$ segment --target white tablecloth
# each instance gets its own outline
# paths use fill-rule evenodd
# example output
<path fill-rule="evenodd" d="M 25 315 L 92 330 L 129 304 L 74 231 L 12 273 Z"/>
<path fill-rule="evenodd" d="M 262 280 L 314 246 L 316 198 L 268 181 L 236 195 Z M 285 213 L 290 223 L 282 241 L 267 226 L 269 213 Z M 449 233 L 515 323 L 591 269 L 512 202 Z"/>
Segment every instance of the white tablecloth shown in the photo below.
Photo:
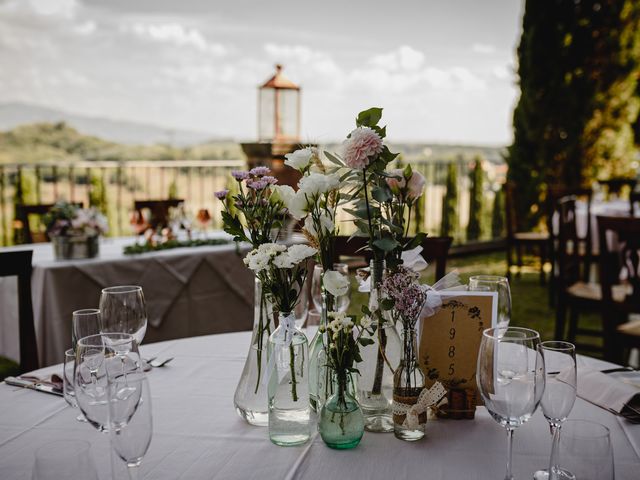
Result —
<path fill-rule="evenodd" d="M 232 399 L 249 341 L 249 333 L 239 333 L 199 337 L 143 346 L 143 355 L 176 356 L 172 363 L 149 374 L 153 401 L 154 435 L 150 448 L 143 462 L 141 478 L 152 480 L 247 479 L 265 480 L 276 479 L 399 479 L 410 478 L 436 480 L 503 479 L 506 454 L 506 432 L 489 415 L 483 407 L 478 408 L 475 420 L 433 420 L 427 425 L 427 439 L 411 444 L 398 440 L 391 434 L 375 434 L 366 432 L 359 446 L 352 451 L 334 451 L 325 446 L 317 433 L 305 446 L 284 448 L 275 446 L 268 440 L 267 429 L 247 425 L 235 414 Z M 92 452 L 102 480 L 109 479 L 110 461 L 108 437 L 75 420 L 77 412 L 66 405 L 61 398 L 0 384 L 0 478 L 8 480 L 29 480 L 35 451 L 40 446 L 57 439 L 84 439 L 92 442 Z M 588 418 L 608 426 L 611 430 L 617 480 L 637 479 L 640 466 L 640 425 L 633 425 L 578 398 L 570 418 Z M 551 443 L 548 424 L 539 410 L 529 422 L 516 430 L 514 444 L 514 471 L 517 479 L 529 479 L 534 471 L 547 465 Z M 581 358 L 599 368 L 604 362 Z"/>
<path fill-rule="evenodd" d="M 1 249 L 0 252 L 24 249 L 33 249 L 32 298 L 40 361 L 43 366 L 59 363 L 71 342 L 70 331 L 72 311 L 83 308 L 94 308 L 98 306 L 101 288 L 121 284 L 134 284 L 143 286 L 148 308 L 149 324 L 145 338 L 147 342 L 251 329 L 253 320 L 253 276 L 236 253 L 236 244 L 182 248 L 131 256 L 123 255 L 123 247 L 134 243 L 134 238 L 105 239 L 101 242 L 99 258 L 84 260 L 55 261 L 51 244 L 38 244 Z M 0 354 L 16 360 L 19 358 L 18 343 L 17 288 L 15 278 L 0 279 Z M 224 306 L 225 315 L 214 316 L 214 310 Z"/>

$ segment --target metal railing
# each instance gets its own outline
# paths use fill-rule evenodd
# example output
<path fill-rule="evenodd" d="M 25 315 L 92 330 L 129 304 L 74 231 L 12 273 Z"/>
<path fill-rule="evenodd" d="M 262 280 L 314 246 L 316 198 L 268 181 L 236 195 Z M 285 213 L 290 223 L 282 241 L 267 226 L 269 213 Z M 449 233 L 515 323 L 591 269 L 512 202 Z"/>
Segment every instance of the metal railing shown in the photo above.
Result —
<path fill-rule="evenodd" d="M 176 198 L 184 199 L 186 211 L 194 214 L 200 209 L 207 209 L 211 216 L 211 228 L 221 228 L 221 204 L 212 193 L 227 187 L 231 183 L 230 170 L 246 168 L 246 161 L 239 159 L 226 160 L 208 160 L 65 162 L 34 164 L 0 164 L 0 246 L 13 244 L 15 203 L 35 204 L 52 203 L 60 199 L 85 204 L 98 204 L 108 215 L 111 236 L 131 235 L 130 216 L 135 200 Z M 426 176 L 426 190 L 417 219 L 420 229 L 432 235 L 439 235 L 442 218 L 442 205 L 446 190 L 446 180 L 450 161 L 436 160 L 410 161 L 413 168 Z M 470 174 L 473 163 L 465 160 L 456 160 L 458 190 L 457 215 L 458 224 L 454 230 L 454 235 L 458 243 L 465 241 L 465 233 L 469 217 Z M 485 178 L 483 220 L 486 228 L 481 240 L 491 240 L 490 218 L 496 190 L 504 175 L 502 166 L 485 161 Z M 353 230 L 350 222 L 341 222 L 341 234 L 349 234 Z M 339 218 L 346 220 L 343 213 Z"/>

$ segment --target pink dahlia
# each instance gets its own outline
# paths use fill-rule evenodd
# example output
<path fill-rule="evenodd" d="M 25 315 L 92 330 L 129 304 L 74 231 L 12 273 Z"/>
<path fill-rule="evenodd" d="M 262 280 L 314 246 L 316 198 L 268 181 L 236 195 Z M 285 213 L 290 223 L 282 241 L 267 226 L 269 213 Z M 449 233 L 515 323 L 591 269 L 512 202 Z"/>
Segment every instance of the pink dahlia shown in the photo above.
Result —
<path fill-rule="evenodd" d="M 346 163 L 349 167 L 356 169 L 362 169 L 367 167 L 374 156 L 382 152 L 383 148 L 382 138 L 374 131 L 368 127 L 359 127 L 352 131 L 347 139 L 343 143 L 343 156 Z"/>

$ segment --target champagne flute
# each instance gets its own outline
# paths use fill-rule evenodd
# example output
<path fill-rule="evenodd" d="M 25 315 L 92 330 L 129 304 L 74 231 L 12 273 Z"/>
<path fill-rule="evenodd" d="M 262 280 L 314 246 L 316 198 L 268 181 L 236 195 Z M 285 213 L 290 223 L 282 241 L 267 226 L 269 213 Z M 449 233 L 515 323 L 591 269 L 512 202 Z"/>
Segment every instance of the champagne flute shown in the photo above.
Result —
<path fill-rule="evenodd" d="M 542 411 L 550 425 L 553 435 L 553 440 L 549 466 L 549 470 L 540 470 L 534 473 L 534 480 L 562 480 L 575 478 L 574 474 L 559 467 L 558 453 L 561 428 L 572 409 L 576 398 L 576 389 L 577 379 L 575 346 L 571 343 L 560 341 L 547 341 L 540 344 L 539 349 L 543 356 L 546 370 L 546 383 L 541 402 Z"/>
<path fill-rule="evenodd" d="M 126 462 L 130 480 L 137 480 L 141 462 L 149 447 L 151 441 L 153 428 L 152 423 L 151 398 L 148 383 L 145 376 L 141 371 L 129 375 L 126 381 L 121 377 L 111 378 L 109 382 L 110 399 L 109 406 L 110 421 L 109 425 L 112 447 L 120 458 Z M 121 395 L 123 391 L 127 392 L 126 396 Z"/>
<path fill-rule="evenodd" d="M 323 268 L 321 264 L 316 264 L 313 269 L 311 292 L 314 306 L 317 312 L 322 312 L 322 306 L 323 302 L 322 293 L 322 280 Z M 336 304 L 333 309 L 333 310 L 341 312 L 346 312 L 350 303 L 350 287 L 347 293 L 335 299 Z M 348 265 L 344 263 L 334 263 L 332 269 L 349 278 L 349 274 Z"/>
<path fill-rule="evenodd" d="M 509 326 L 511 315 L 511 296 L 509 282 L 506 277 L 490 275 L 478 275 L 469 277 L 469 291 L 489 291 L 498 293 L 497 322 L 497 326 L 501 328 L 505 328 Z"/>
<path fill-rule="evenodd" d="M 138 371 L 139 360 L 137 344 L 131 334 L 99 334 L 82 338 L 77 342 L 74 375 L 74 391 L 77 404 L 86 420 L 100 432 L 108 432 L 108 405 L 109 401 L 108 382 L 110 377 L 114 378 L 120 376 L 125 379 L 124 373 L 129 373 Z M 120 351 L 125 348 L 129 352 L 123 366 L 122 360 L 116 353 L 116 348 Z M 126 343 L 126 347 L 121 346 Z"/>
<path fill-rule="evenodd" d="M 80 309 L 82 310 L 77 310 L 72 313 L 72 347 L 75 351 L 76 344 L 79 339 L 88 336 L 98 334 L 101 332 L 101 317 L 99 309 Z"/>
<path fill-rule="evenodd" d="M 545 385 L 545 371 L 544 360 L 538 348 L 540 337 L 537 331 L 524 328 L 514 327 L 502 328 L 498 327 L 484 330 L 479 350 L 476 375 L 478 388 L 487 409 L 493 418 L 507 430 L 507 459 L 505 480 L 512 480 L 512 455 L 513 433 L 516 428 L 526 422 L 533 415 L 541 400 Z"/>
<path fill-rule="evenodd" d="M 73 408 L 78 408 L 77 402 L 75 397 L 74 380 L 74 374 L 76 353 L 74 349 L 67 349 L 65 353 L 63 368 L 63 395 L 66 402 Z M 80 422 L 86 422 L 86 420 L 81 413 L 75 419 Z"/>
<path fill-rule="evenodd" d="M 147 325 L 147 311 L 144 297 L 142 287 L 138 286 L 115 286 L 102 289 L 100 301 L 100 308 L 102 320 L 101 333 L 127 333 L 133 336 L 139 346 L 145 336 Z M 143 367 L 146 371 L 149 367 L 143 361 Z"/>

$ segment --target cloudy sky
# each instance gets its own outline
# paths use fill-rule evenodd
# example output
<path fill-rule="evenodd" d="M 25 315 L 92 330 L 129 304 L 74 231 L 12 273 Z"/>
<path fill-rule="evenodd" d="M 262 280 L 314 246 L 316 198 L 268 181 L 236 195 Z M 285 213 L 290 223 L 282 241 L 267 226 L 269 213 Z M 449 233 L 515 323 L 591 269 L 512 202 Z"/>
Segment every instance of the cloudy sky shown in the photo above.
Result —
<path fill-rule="evenodd" d="M 256 133 L 256 87 L 271 75 L 274 63 L 283 62 L 287 76 L 302 86 L 302 131 L 304 140 L 324 142 L 343 138 L 352 127 L 355 113 L 370 106 L 383 106 L 390 140 L 506 144 L 512 139 L 511 114 L 518 93 L 514 76 L 515 52 L 521 27 L 522 0 L 388 0 L 384 1 L 336 0 L 313 1 L 287 0 L 0 0 L 0 102 L 19 101 L 62 109 L 74 113 L 144 122 L 168 127 L 202 131 L 242 139 L 254 139 Z"/>

